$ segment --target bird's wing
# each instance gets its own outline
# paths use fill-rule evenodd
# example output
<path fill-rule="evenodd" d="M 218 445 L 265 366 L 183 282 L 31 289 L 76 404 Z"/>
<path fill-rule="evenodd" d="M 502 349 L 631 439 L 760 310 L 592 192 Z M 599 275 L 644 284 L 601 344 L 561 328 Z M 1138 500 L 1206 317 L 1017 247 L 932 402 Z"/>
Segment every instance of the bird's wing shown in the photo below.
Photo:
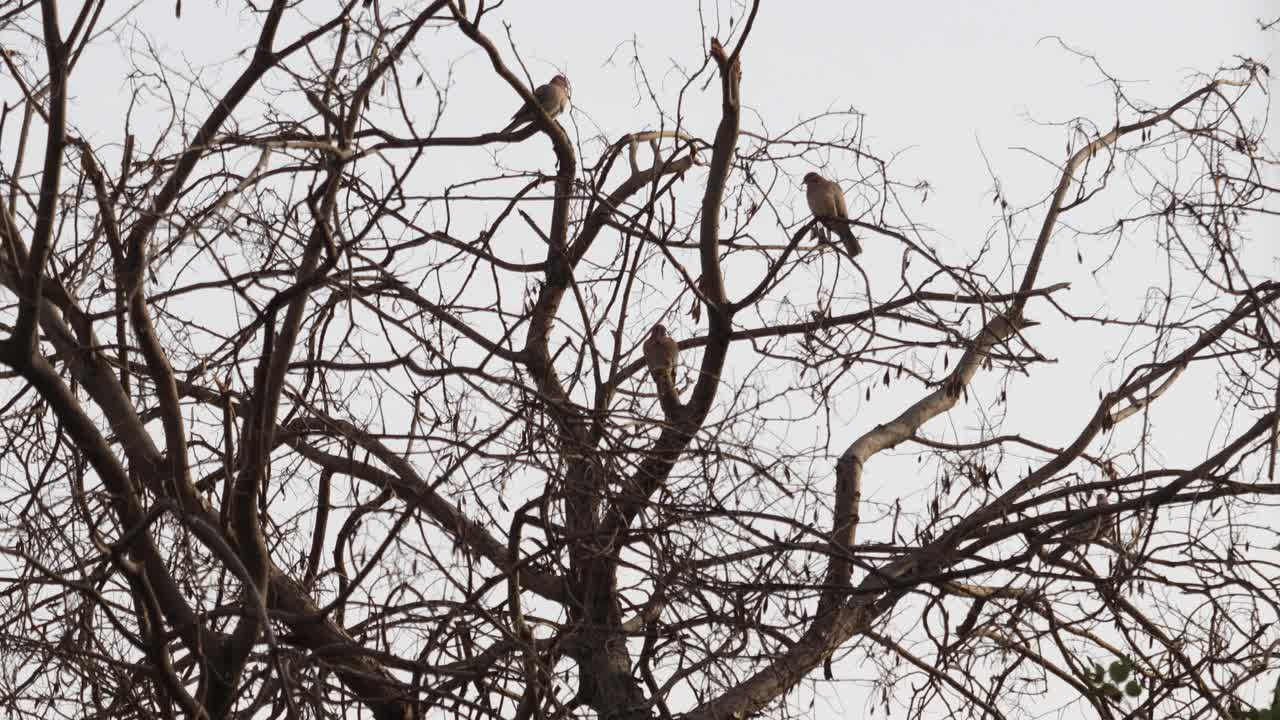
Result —
<path fill-rule="evenodd" d="M 832 197 L 834 208 L 834 214 L 836 218 L 846 219 L 849 217 L 843 192 L 838 183 L 832 181 L 830 184 L 830 192 Z"/>
<path fill-rule="evenodd" d="M 651 370 L 663 366 L 662 354 L 659 343 L 652 337 L 645 341 L 642 348 L 644 357 Z"/>
<path fill-rule="evenodd" d="M 547 107 L 547 98 L 552 95 L 552 88 L 548 85 L 541 85 L 534 89 L 533 95 L 536 102 L 545 110 Z M 529 118 L 533 117 L 532 108 L 528 103 L 524 103 L 511 117 L 513 120 L 519 118 Z"/>
<path fill-rule="evenodd" d="M 545 111 L 549 113 L 553 111 L 558 102 L 558 93 L 556 88 L 549 84 L 545 84 L 536 88 L 534 92 L 534 97 L 540 107 Z"/>
<path fill-rule="evenodd" d="M 824 189 L 815 188 L 814 190 L 806 192 L 806 199 L 809 207 L 813 215 L 820 218 L 828 216 L 832 214 L 833 208 L 829 192 Z"/>

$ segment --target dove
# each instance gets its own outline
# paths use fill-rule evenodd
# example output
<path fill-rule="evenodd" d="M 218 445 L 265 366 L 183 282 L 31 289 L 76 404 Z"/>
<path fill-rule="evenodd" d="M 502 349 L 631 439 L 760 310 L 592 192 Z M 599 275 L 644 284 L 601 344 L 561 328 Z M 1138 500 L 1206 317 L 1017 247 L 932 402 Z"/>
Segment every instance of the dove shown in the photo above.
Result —
<path fill-rule="evenodd" d="M 567 79 L 562 75 L 556 74 L 549 83 L 540 86 L 535 89 L 533 95 L 538 104 L 547 115 L 554 119 L 566 108 L 570 99 L 570 89 Z M 527 103 L 512 116 L 511 121 L 501 132 L 508 132 L 525 122 L 533 122 L 537 116 L 533 107 Z"/>
<path fill-rule="evenodd" d="M 675 394 L 675 371 L 678 359 L 678 346 L 675 340 L 669 336 L 664 325 L 656 324 L 643 344 L 643 355 L 660 394 Z"/>
<path fill-rule="evenodd" d="M 846 251 L 852 259 L 861 253 L 860 245 L 848 223 L 843 221 L 848 220 L 848 214 L 843 193 L 838 183 L 826 179 L 814 172 L 808 172 L 802 180 L 806 188 L 807 203 L 815 218 L 822 222 L 823 226 L 840 237 Z"/>

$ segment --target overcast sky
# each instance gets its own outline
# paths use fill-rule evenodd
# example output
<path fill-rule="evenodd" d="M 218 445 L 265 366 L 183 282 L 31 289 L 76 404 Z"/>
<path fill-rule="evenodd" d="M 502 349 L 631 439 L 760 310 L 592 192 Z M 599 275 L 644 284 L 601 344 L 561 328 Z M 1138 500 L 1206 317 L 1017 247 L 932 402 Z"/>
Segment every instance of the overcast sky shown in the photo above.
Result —
<path fill-rule="evenodd" d="M 868 147 L 882 156 L 895 156 L 893 175 L 901 181 L 927 180 L 932 188 L 927 202 L 910 209 L 946 258 L 962 261 L 989 236 L 998 217 L 991 203 L 994 175 L 1014 205 L 1034 204 L 1053 188 L 1055 168 L 1017 148 L 1029 148 L 1055 160 L 1062 157 L 1065 129 L 1035 124 L 1085 116 L 1108 128 L 1114 119 L 1112 93 L 1098 69 L 1051 38 L 1093 55 L 1111 75 L 1128 81 L 1133 99 L 1166 105 L 1197 85 L 1197 74 L 1236 64 L 1243 54 L 1277 67 L 1275 34 L 1260 33 L 1256 19 L 1280 14 L 1280 5 L 1260 0 L 1148 2 L 1082 0 L 1075 2 L 881 2 L 766 0 L 743 60 L 744 127 L 777 131 L 824 110 L 853 108 L 864 114 Z M 706 55 L 697 2 L 686 0 L 509 0 L 501 14 L 512 22 L 514 39 L 537 83 L 562 70 L 573 81 L 573 121 L 581 138 L 599 133 L 610 139 L 655 124 L 650 104 L 641 95 L 629 60 L 636 51 L 665 104 L 673 102 L 685 78 L 680 68 L 697 67 Z M 246 23 L 239 4 L 188 2 L 175 20 L 172 1 L 147 5 L 140 24 L 169 59 L 185 58 L 195 67 L 224 62 L 200 73 L 200 80 L 221 91 L 244 62 L 236 55 L 256 28 Z M 1117 374 L 1096 371 L 1107 349 L 1078 347 L 1072 338 L 1055 338 L 1052 324 L 1032 336 L 1044 352 L 1065 362 L 1036 369 L 1035 383 L 1053 386 L 1035 402 L 1010 405 L 1010 419 L 1035 428 L 1040 439 L 1058 443 L 1076 431 L 1096 401 L 1096 390 L 1111 388 Z M 441 78 L 453 61 L 455 89 L 442 131 L 453 135 L 496 129 L 513 109 L 513 94 L 494 77 L 486 58 L 457 38 L 424 34 L 414 49 Z M 1051 250 L 1047 282 L 1072 281 L 1071 306 L 1086 311 L 1107 303 L 1134 308 L 1146 290 L 1132 280 L 1146 271 L 1139 246 L 1097 276 L 1090 274 L 1104 251 L 1070 239 Z M 80 133 L 97 140 L 121 137 L 120 111 L 129 100 L 120 56 L 100 51 L 72 78 L 72 116 Z M 1211 439 L 1205 413 L 1214 411 L 1212 373 L 1180 385 L 1167 399 L 1162 450 L 1175 464 L 1202 456 Z M 833 437 L 833 454 L 869 427 L 893 417 L 914 394 L 884 393 L 852 414 Z M 867 472 L 866 500 L 888 502 L 930 478 L 903 479 L 901 466 L 879 458 Z M 1280 275 L 1274 223 L 1248 255 L 1258 274 Z M 696 134 L 709 138 L 714 132 L 716 97 L 712 92 L 695 99 L 688 116 Z M 848 685 L 836 696 L 823 690 L 831 715 L 863 709 L 864 686 Z M 704 1 L 702 13 L 711 29 L 742 9 L 735 3 Z M 898 255 L 879 257 L 873 240 L 863 260 L 871 271 L 896 269 Z M 146 136 L 168 120 L 151 108 L 135 119 L 135 131 Z M 853 167 L 837 157 L 823 173 L 850 180 Z M 947 420 L 927 426 L 933 436 L 945 435 Z M 1124 211 L 1101 203 L 1100 218 Z M 10 133 L 2 150 L 11 158 Z"/>

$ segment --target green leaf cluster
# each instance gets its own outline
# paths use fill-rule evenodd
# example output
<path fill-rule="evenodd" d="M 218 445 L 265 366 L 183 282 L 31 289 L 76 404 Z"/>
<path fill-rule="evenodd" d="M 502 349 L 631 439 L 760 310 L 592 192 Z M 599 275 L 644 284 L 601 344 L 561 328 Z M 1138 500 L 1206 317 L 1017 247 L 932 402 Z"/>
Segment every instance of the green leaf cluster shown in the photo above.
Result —
<path fill-rule="evenodd" d="M 1091 661 L 1091 669 L 1085 676 L 1085 680 L 1096 693 L 1106 699 L 1113 702 L 1119 702 L 1126 698 L 1137 698 L 1143 693 L 1143 687 L 1136 679 L 1132 662 L 1126 658 L 1121 658 L 1112 662 L 1106 668 Z"/>

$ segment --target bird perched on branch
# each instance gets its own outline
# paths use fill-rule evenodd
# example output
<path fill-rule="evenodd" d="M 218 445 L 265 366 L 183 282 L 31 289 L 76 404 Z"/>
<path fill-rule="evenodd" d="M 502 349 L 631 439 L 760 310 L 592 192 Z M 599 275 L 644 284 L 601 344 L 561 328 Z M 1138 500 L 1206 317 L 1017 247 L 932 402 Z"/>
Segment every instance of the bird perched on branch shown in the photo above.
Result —
<path fill-rule="evenodd" d="M 822 223 L 823 227 L 839 236 L 847 253 L 852 259 L 862 252 L 858 239 L 854 236 L 850 225 L 846 222 L 849 218 L 843 192 L 838 183 L 826 179 L 814 172 L 809 172 L 803 178 L 808 206 L 815 217 Z"/>
<path fill-rule="evenodd" d="M 1093 515 L 1082 522 L 1075 525 L 1062 535 L 1056 548 L 1047 554 L 1046 559 L 1050 562 L 1057 562 L 1073 551 L 1083 554 L 1087 552 L 1088 546 L 1106 538 L 1114 520 L 1096 509 L 1106 504 L 1106 495 L 1102 493 L 1097 493 L 1094 500 Z M 1085 508 L 1080 511 L 1088 513 L 1090 508 Z"/>
<path fill-rule="evenodd" d="M 645 361 L 661 395 L 675 394 L 676 369 L 679 350 L 676 341 L 669 336 L 664 325 L 656 324 L 652 329 L 642 348 Z"/>
<path fill-rule="evenodd" d="M 566 76 L 556 74 L 549 83 L 540 86 L 535 89 L 533 95 L 538 104 L 547 115 L 554 119 L 566 108 L 570 100 L 570 87 Z M 536 112 L 532 106 L 527 103 L 514 114 L 511 121 L 501 132 L 508 132 L 525 122 L 533 122 L 536 117 Z"/>

